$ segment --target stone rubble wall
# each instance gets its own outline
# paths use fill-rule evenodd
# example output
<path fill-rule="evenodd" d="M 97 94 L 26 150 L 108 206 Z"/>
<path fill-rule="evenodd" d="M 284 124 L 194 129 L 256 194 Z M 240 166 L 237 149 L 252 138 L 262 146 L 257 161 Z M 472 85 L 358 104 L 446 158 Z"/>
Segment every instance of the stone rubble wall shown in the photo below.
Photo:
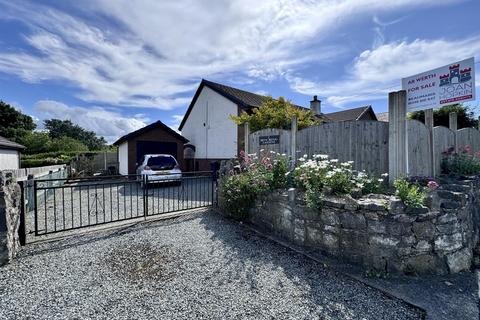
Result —
<path fill-rule="evenodd" d="M 7 171 L 0 171 L 0 266 L 4 265 L 15 258 L 20 247 L 18 230 L 20 225 L 20 216 L 21 194 L 20 186 L 16 182 L 12 173 Z"/>
<path fill-rule="evenodd" d="M 418 274 L 446 274 L 469 270 L 473 260 L 473 250 L 477 247 L 479 238 L 480 204 L 480 180 L 469 180 L 443 186 L 429 195 L 427 207 L 407 211 L 399 198 L 383 195 L 370 195 L 357 200 L 348 196 L 343 198 L 333 197 L 326 198 L 322 210 L 314 210 L 306 207 L 302 194 L 289 195 L 287 191 L 277 191 L 256 202 L 249 215 L 249 222 L 257 227 L 293 243 L 351 263 L 360 264 L 368 268 L 391 273 Z"/>

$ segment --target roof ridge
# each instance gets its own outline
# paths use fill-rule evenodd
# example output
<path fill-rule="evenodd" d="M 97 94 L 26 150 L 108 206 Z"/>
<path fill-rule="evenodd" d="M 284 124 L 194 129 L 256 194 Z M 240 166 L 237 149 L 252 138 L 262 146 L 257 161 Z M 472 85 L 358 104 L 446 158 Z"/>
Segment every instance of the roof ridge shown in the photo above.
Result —
<path fill-rule="evenodd" d="M 355 107 L 356 108 L 342 109 L 343 110 L 327 113 L 325 114 L 329 115 L 327 114 L 332 114 L 344 112 L 349 111 L 361 109 L 366 109 L 372 106 L 370 105 L 363 105 L 365 106 Z"/>
<path fill-rule="evenodd" d="M 206 82 L 208 85 L 208 83 L 225 87 L 233 89 L 244 92 L 250 94 L 256 95 L 263 98 L 267 98 L 271 97 L 273 98 L 272 96 L 268 96 L 259 94 L 254 92 L 249 91 L 235 87 L 212 81 L 205 79 L 202 78 L 202 81 Z"/>
<path fill-rule="evenodd" d="M 182 140 L 186 143 L 190 141 L 187 139 L 179 133 L 165 124 L 160 120 L 158 120 L 154 122 L 136 130 L 126 134 L 122 136 L 117 140 L 113 143 L 113 145 L 117 145 L 128 139 L 151 129 L 157 126 L 161 127 L 161 128 Z"/>

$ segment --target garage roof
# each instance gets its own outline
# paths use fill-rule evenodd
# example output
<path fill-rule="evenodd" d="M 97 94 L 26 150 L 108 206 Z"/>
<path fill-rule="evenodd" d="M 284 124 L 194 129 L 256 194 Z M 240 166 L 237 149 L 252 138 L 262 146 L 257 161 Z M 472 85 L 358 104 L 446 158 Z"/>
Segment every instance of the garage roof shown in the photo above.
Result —
<path fill-rule="evenodd" d="M 0 149 L 7 149 L 22 150 L 26 148 L 26 147 L 22 145 L 15 142 L 9 140 L 1 136 L 0 137 Z"/>
<path fill-rule="evenodd" d="M 132 138 L 151 130 L 159 128 L 178 139 L 185 143 L 189 142 L 189 140 L 184 137 L 166 125 L 160 121 L 157 121 L 153 123 L 135 131 L 123 136 L 113 143 L 113 145 L 117 146 L 126 141 Z"/>

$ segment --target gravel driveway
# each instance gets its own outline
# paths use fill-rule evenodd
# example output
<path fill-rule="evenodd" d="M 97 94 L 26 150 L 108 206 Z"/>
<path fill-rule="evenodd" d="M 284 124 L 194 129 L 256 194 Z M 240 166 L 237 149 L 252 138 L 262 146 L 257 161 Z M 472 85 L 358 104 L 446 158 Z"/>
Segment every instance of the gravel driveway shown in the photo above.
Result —
<path fill-rule="evenodd" d="M 416 311 L 400 301 L 392 299 L 369 287 L 326 269 L 307 258 L 257 235 L 249 230 L 214 213 L 206 212 L 169 220 L 152 222 L 114 231 L 105 231 L 54 242 L 30 245 L 24 248 L 19 259 L 0 270 L 0 319 L 6 319 L 220 319 L 422 319 Z"/>

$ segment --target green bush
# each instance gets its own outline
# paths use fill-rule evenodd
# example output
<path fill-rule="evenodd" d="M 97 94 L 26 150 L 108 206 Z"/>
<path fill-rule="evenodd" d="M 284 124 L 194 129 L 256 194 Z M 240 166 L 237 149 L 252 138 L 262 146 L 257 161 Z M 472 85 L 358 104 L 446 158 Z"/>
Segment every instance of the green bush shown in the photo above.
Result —
<path fill-rule="evenodd" d="M 312 209 L 316 209 L 318 210 L 322 208 L 323 204 L 323 194 L 319 190 L 318 186 L 311 185 L 307 183 L 304 196 L 305 202 L 307 206 L 308 207 Z"/>
<path fill-rule="evenodd" d="M 235 217 L 240 220 L 247 218 L 249 209 L 254 205 L 256 199 L 270 191 L 277 189 L 285 189 L 287 186 L 288 160 L 286 156 L 273 152 L 266 153 L 262 151 L 260 157 L 253 155 L 249 156 L 242 152 L 238 161 L 237 172 L 232 172 L 222 180 L 222 196 L 225 202 L 226 209 Z"/>
<path fill-rule="evenodd" d="M 407 180 L 403 179 L 396 179 L 394 182 L 394 186 L 396 190 L 395 195 L 398 196 L 409 209 L 418 208 L 424 205 L 426 197 L 426 192 L 416 184 L 410 184 Z"/>
<path fill-rule="evenodd" d="M 65 161 L 61 159 L 55 158 L 48 158 L 46 159 L 22 159 L 21 162 L 21 167 L 24 168 L 38 167 L 62 164 L 68 164 L 69 162 L 70 161 Z"/>
<path fill-rule="evenodd" d="M 50 148 L 51 151 L 72 152 L 83 152 L 88 151 L 88 147 L 84 144 L 78 140 L 71 138 L 72 137 L 62 136 L 64 137 L 56 138 L 52 139 L 51 143 Z"/>
<path fill-rule="evenodd" d="M 229 176 L 222 181 L 222 195 L 225 202 L 225 206 L 229 213 L 239 220 L 243 220 L 248 216 L 248 212 L 255 202 L 256 199 L 270 190 L 266 177 L 256 172 L 245 172 L 245 173 Z"/>
<path fill-rule="evenodd" d="M 320 208 L 321 206 L 323 195 L 327 193 L 338 195 L 350 194 L 354 191 L 358 191 L 363 194 L 374 193 L 385 193 L 387 188 L 384 179 L 385 175 L 377 178 L 371 177 L 364 172 L 358 172 L 352 169 L 353 161 L 344 162 L 342 163 L 335 159 L 328 159 L 328 155 L 315 155 L 309 160 L 306 155 L 299 159 L 299 165 L 293 172 L 295 185 L 305 191 L 305 200 L 308 206 L 312 208 Z"/>
<path fill-rule="evenodd" d="M 457 154 L 452 147 L 451 148 L 443 152 L 443 156 L 441 164 L 442 172 L 446 174 L 461 175 L 471 175 L 480 174 L 480 151 L 474 154 L 470 146 L 460 146 Z"/>

